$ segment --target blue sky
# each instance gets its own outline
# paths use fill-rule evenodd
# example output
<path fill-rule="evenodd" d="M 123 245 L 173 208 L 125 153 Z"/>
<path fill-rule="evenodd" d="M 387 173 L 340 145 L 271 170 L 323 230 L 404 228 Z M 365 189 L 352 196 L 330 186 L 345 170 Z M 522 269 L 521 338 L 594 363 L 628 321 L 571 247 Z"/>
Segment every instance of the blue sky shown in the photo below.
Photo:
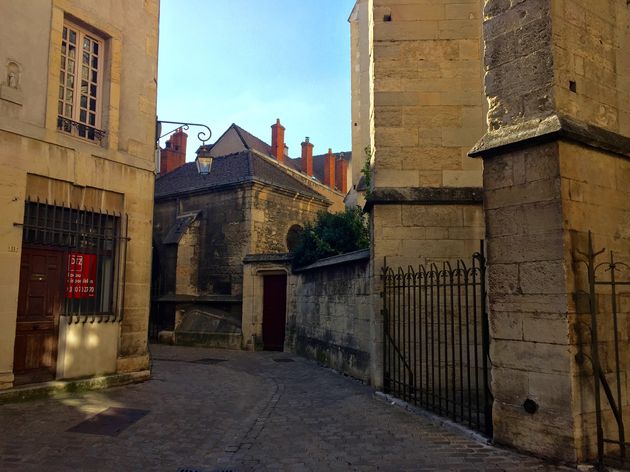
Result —
<path fill-rule="evenodd" d="M 285 140 L 291 157 L 300 157 L 300 142 L 308 135 L 315 146 L 314 154 L 323 154 L 331 147 L 335 152 L 351 150 L 350 85 L 350 39 L 348 18 L 355 0 L 161 0 L 158 94 L 158 117 L 163 120 L 206 123 L 213 132 L 212 143 L 234 122 L 265 141 L 270 143 L 271 126 L 278 117 L 286 128 Z M 192 160 L 198 145 L 192 127 L 189 133 L 188 160 Z"/>

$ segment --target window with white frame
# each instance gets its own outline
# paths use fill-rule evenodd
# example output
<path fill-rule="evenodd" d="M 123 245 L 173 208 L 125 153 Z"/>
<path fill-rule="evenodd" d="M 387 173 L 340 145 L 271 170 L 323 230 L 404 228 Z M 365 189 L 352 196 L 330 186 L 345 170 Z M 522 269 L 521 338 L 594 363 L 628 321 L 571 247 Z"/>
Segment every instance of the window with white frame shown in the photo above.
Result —
<path fill-rule="evenodd" d="M 101 123 L 100 111 L 101 105 L 104 47 L 104 40 L 89 32 L 73 24 L 66 22 L 63 27 L 61 51 L 61 64 L 59 80 L 58 111 L 58 129 L 89 140 L 101 140 L 105 133 L 100 129 Z"/>

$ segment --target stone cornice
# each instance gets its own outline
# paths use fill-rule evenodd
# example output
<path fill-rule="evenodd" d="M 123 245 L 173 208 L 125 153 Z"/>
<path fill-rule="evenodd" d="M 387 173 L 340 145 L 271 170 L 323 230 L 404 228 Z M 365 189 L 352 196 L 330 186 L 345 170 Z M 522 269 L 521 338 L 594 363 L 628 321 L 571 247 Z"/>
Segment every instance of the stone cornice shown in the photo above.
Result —
<path fill-rule="evenodd" d="M 414 187 L 388 188 L 376 188 L 369 197 L 363 211 L 370 211 L 373 206 L 377 204 L 470 204 L 482 204 L 482 188 L 478 187 Z"/>
<path fill-rule="evenodd" d="M 630 158 L 630 138 L 594 125 L 576 120 L 562 115 L 555 114 L 542 119 L 533 120 L 520 124 L 503 128 L 486 133 L 467 155 L 471 157 L 488 157 L 508 150 L 518 146 L 534 144 L 561 139 L 578 142 L 584 145 L 625 156 Z"/>

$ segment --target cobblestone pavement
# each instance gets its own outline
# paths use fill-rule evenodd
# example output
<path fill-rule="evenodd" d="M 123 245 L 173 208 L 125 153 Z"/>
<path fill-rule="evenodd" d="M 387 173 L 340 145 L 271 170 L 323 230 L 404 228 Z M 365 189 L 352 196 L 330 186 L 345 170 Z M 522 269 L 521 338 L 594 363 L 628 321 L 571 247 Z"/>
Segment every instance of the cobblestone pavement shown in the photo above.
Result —
<path fill-rule="evenodd" d="M 374 394 L 373 390 L 353 380 L 286 353 L 255 353 L 152 345 L 153 378 L 140 384 L 43 400 L 0 406 L 0 471 L 193 471 L 212 472 L 235 471 L 536 471 L 570 470 L 545 464 L 532 458 L 482 444 L 455 430 L 442 428 L 429 419 L 389 404 Z M 69 432 L 76 425 L 111 407 L 148 410 L 147 414 L 115 436 Z M 295 362 L 277 362 L 276 359 L 291 359 Z"/>

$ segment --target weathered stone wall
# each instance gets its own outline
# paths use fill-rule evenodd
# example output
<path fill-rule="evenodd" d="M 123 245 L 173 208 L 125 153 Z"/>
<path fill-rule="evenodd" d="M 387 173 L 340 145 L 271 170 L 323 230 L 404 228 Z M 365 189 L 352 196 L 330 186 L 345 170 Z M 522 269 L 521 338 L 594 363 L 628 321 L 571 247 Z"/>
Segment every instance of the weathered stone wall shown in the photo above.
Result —
<path fill-rule="evenodd" d="M 625 52 L 630 46 L 630 36 L 626 27 L 630 15 L 626 4 L 613 0 L 582 1 L 578 0 L 536 0 L 524 2 L 508 2 L 491 0 L 486 2 L 484 14 L 485 67 L 487 71 L 485 85 L 489 105 L 488 122 L 490 130 L 498 130 L 502 127 L 522 125 L 532 120 L 539 120 L 557 113 L 626 135 L 630 135 L 630 115 L 627 110 L 630 93 L 630 60 Z M 518 131 L 512 130 L 513 138 Z"/>
<path fill-rule="evenodd" d="M 423 0 L 373 0 L 373 90 L 374 118 L 372 178 L 373 189 L 368 204 L 371 213 L 373 274 L 379 275 L 386 257 L 388 265 L 405 265 L 447 259 L 466 258 L 479 249 L 479 240 L 483 238 L 483 220 L 481 204 L 482 163 L 466 158 L 468 151 L 483 133 L 485 103 L 482 84 L 481 43 L 482 0 L 465 0 L 455 3 L 445 0 L 427 2 Z M 373 352 L 375 379 L 381 367 L 379 360 L 383 345 L 377 340 Z M 382 329 L 379 311 L 374 312 L 373 336 L 378 340 Z M 380 278 L 374 277 L 372 291 L 377 295 L 380 290 Z M 353 155 L 358 156 L 363 151 L 353 149 Z M 375 294 L 374 306 L 380 302 Z"/>
<path fill-rule="evenodd" d="M 287 240 L 287 234 L 292 226 L 297 225 L 304 227 L 305 223 L 313 221 L 319 211 L 325 211 L 328 206 L 324 201 L 295 195 L 279 189 L 272 189 L 257 183 L 251 190 L 251 241 L 248 254 L 273 253 L 288 253 Z"/>
<path fill-rule="evenodd" d="M 549 457 L 559 457 L 567 461 L 574 461 L 571 373 L 575 351 L 570 340 L 567 283 L 567 269 L 564 258 L 564 240 L 557 142 L 484 160 L 484 193 L 487 228 L 490 324 L 491 346 L 494 436 L 496 442 L 510 444 Z M 536 401 L 540 408 L 533 416 L 525 412 L 523 405 L 527 398 Z"/>
<path fill-rule="evenodd" d="M 568 263 L 583 258 L 577 251 L 586 252 L 588 245 L 588 232 L 591 231 L 595 251 L 606 249 L 597 259 L 598 264 L 611 261 L 609 251 L 613 251 L 616 262 L 630 263 L 630 156 L 622 156 L 570 142 L 561 142 L 559 148 L 559 164 L 565 238 L 564 256 L 568 278 L 567 290 L 572 296 L 567 300 L 571 325 L 569 329 L 571 342 L 576 345 L 576 350 L 590 356 L 590 317 L 587 301 L 578 293 L 588 290 L 587 274 L 583 264 Z M 610 289 L 600 285 L 597 290 L 599 346 L 600 362 L 612 390 L 617 396 L 617 383 L 615 375 L 614 332 L 618 334 L 619 357 L 621 361 L 621 382 L 622 408 L 624 413 L 626 437 L 630 436 L 630 381 L 630 292 L 627 287 L 617 287 L 618 326 L 616 330 L 613 322 Z M 575 363 L 572 375 L 573 389 L 575 393 L 574 417 L 576 432 L 576 448 L 578 457 L 584 460 L 596 456 L 596 440 L 594 394 L 591 364 L 587 359 L 582 363 Z M 607 438 L 618 438 L 618 433 L 611 409 L 602 392 L 604 432 Z M 630 281 L 630 271 L 620 264 L 614 276 L 620 281 Z M 604 265 L 597 270 L 598 280 L 610 280 L 610 273 Z M 606 450 L 615 450 L 610 445 Z"/>
<path fill-rule="evenodd" d="M 421 0 L 412 1 L 374 0 L 374 100 L 375 142 L 374 181 L 376 187 L 481 187 L 481 164 L 467 158 L 467 152 L 483 133 L 484 114 L 481 56 L 481 32 L 482 4 L 480 0 L 465 0 L 455 3 L 446 0 L 428 3 Z"/>
<path fill-rule="evenodd" d="M 22 4 L 3 0 L 0 33 L 0 210 L 3 219 L 0 228 L 0 261 L 3 277 L 0 281 L 0 294 L 5 301 L 0 308 L 0 388 L 11 387 L 22 238 L 22 224 L 25 198 L 38 197 L 77 206 L 84 205 L 83 196 L 97 191 L 122 196 L 121 207 L 106 198 L 93 206 L 96 211 L 121 211 L 129 216 L 124 316 L 117 351 L 117 371 L 132 371 L 148 368 L 147 341 L 151 248 L 152 191 L 154 176 L 154 139 L 156 104 L 157 50 L 159 1 L 151 0 L 130 5 L 110 1 L 104 9 L 103 2 L 95 0 L 36 0 Z M 102 127 L 107 133 L 104 144 L 100 145 L 70 136 L 57 130 L 57 107 L 63 21 L 65 13 L 105 34 L 107 62 L 104 68 Z M 21 67 L 18 86 L 14 90 L 7 82 L 6 67 L 9 61 L 16 61 Z M 41 180 L 32 188 L 29 183 L 34 175 L 47 181 L 43 186 Z"/>
<path fill-rule="evenodd" d="M 550 41 L 552 36 L 551 17 L 551 0 L 535 0 L 524 2 L 486 1 L 484 9 L 483 34 L 485 50 L 485 91 L 489 106 L 487 118 L 489 130 L 495 130 L 508 125 L 513 126 L 521 124 L 533 118 L 541 119 L 554 113 L 554 92 L 553 55 Z"/>
<path fill-rule="evenodd" d="M 288 279 L 287 326 L 285 346 L 290 351 L 314 360 L 369 383 L 375 382 L 371 375 L 371 346 L 373 342 L 371 332 L 371 286 L 369 272 L 369 253 L 365 251 L 351 254 L 362 257 L 353 259 L 351 255 L 343 255 L 321 261 L 310 268 L 291 274 Z"/>
<path fill-rule="evenodd" d="M 552 1 L 552 17 L 554 37 L 553 50 L 553 58 L 555 66 L 554 85 L 557 108 L 560 113 L 630 137 L 630 58 L 628 54 L 630 47 L 630 33 L 627 26 L 630 21 L 630 12 L 626 2 L 614 0 L 592 0 L 588 1 L 572 0 Z"/>
<path fill-rule="evenodd" d="M 472 203 L 470 204 L 435 205 L 375 205 L 373 211 L 373 238 L 375 242 L 374 256 L 376 265 L 382 266 L 385 256 L 389 267 L 407 266 L 409 264 L 426 264 L 430 262 L 467 258 L 480 249 L 480 242 L 484 237 L 484 219 L 481 205 Z"/>
<path fill-rule="evenodd" d="M 364 151 L 368 147 L 373 150 L 374 144 L 374 110 L 373 89 L 374 85 L 373 68 L 373 0 L 357 0 L 349 19 L 351 40 L 351 102 L 352 124 L 352 143 L 353 157 L 350 170 L 354 188 L 350 192 L 357 204 L 362 207 L 365 203 L 364 198 L 356 195 L 356 186 L 362 176 L 361 171 L 366 160 L 370 158 Z"/>
<path fill-rule="evenodd" d="M 560 141 L 525 148 L 485 160 L 484 183 L 488 234 L 489 296 L 492 372 L 492 390 L 495 396 L 494 412 L 495 440 L 529 450 L 537 454 L 573 462 L 591 459 L 596 452 L 595 409 L 592 370 L 588 361 L 576 363 L 575 354 L 591 354 L 588 301 L 579 291 L 589 291 L 585 267 L 575 262 L 583 257 L 577 251 L 587 252 L 588 231 L 593 231 L 596 251 L 602 248 L 615 251 L 620 261 L 630 259 L 630 235 L 627 229 L 630 213 L 628 190 L 630 164 L 626 158 L 575 143 Z M 630 409 L 627 378 L 630 372 L 629 351 L 627 291 L 619 293 L 619 343 L 622 362 L 622 406 L 627 413 Z M 610 302 L 602 302 L 599 316 L 602 362 L 612 389 L 616 392 L 612 348 L 613 332 Z M 608 437 L 617 437 L 611 411 L 605 400 L 603 404 L 605 429 Z M 528 398 L 537 402 L 540 408 L 533 416 L 525 412 L 522 404 Z M 600 256 L 599 262 L 606 262 L 608 253 Z M 602 267 L 599 274 L 608 279 Z"/>
<path fill-rule="evenodd" d="M 627 57 L 620 53 L 627 45 L 628 6 L 614 0 L 589 2 L 540 0 L 528 2 L 487 1 L 485 7 L 484 27 L 486 76 L 485 83 L 489 104 L 488 131 L 474 152 L 484 156 L 484 200 L 487 233 L 491 348 L 495 441 L 572 463 L 594 459 L 596 452 L 594 385 L 592 375 L 588 301 L 580 291 L 588 290 L 584 265 L 577 262 L 588 246 L 588 231 L 593 231 L 595 249 L 613 249 L 622 261 L 630 255 L 630 239 L 626 228 L 629 220 L 628 130 L 624 126 L 627 115 Z M 606 377 L 615 392 L 617 387 L 613 372 L 611 309 L 609 297 L 598 295 L 599 321 L 603 333 L 599 348 Z M 626 292 L 618 294 L 621 358 L 628 359 Z M 611 411 L 603 399 L 604 429 L 608 438 L 617 437 Z M 628 412 L 628 363 L 622 362 L 622 407 Z M 522 408 L 526 398 L 538 403 L 538 410 L 531 415 Z M 605 253 L 598 262 L 606 262 Z"/>
<path fill-rule="evenodd" d="M 318 211 L 327 210 L 326 200 L 309 198 L 267 184 L 253 183 L 200 194 L 181 196 L 177 199 L 164 199 L 156 201 L 154 223 L 154 238 L 158 247 L 163 291 L 158 296 L 168 307 L 161 310 L 181 311 L 182 326 L 175 329 L 175 341 L 179 343 L 212 345 L 218 347 L 233 347 L 255 348 L 262 335 L 262 288 L 252 266 L 243 266 L 243 260 L 247 254 L 283 254 L 287 252 L 287 235 L 292 225 L 302 226 L 315 218 Z M 195 222 L 189 226 L 177 244 L 161 244 L 175 222 L 177 216 L 191 212 L 200 212 Z M 250 288 L 243 287 L 246 282 Z"/>
<path fill-rule="evenodd" d="M 242 259 L 247 254 L 250 241 L 248 236 L 250 227 L 248 211 L 250 190 L 243 187 L 235 187 L 209 193 L 192 195 L 176 199 L 158 200 L 155 206 L 154 237 L 159 245 L 174 223 L 176 215 L 191 212 L 201 211 L 199 218 L 198 238 L 184 237 L 180 244 L 192 246 L 187 249 L 178 248 L 177 266 L 163 268 L 163 273 L 188 274 L 195 277 L 187 282 L 178 277 L 177 284 L 179 289 L 189 285 L 185 290 L 192 295 L 240 295 L 242 291 Z M 167 261 L 165 248 L 160 247 L 161 260 Z M 205 250 L 198 250 L 194 258 L 196 246 Z"/>

